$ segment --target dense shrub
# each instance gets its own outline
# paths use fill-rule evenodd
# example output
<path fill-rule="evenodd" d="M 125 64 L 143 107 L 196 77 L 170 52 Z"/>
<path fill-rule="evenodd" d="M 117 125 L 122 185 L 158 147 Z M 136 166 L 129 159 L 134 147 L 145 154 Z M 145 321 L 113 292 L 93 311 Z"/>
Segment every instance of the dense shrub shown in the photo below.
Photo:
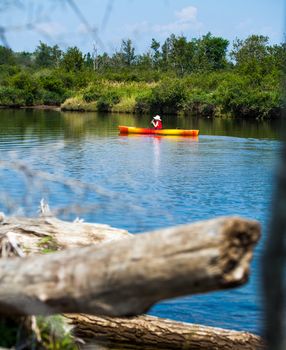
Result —
<path fill-rule="evenodd" d="M 196 114 L 204 116 L 214 116 L 215 114 L 215 108 L 216 102 L 213 96 L 213 92 L 206 92 L 202 90 L 198 89 L 191 89 L 193 90 L 189 90 L 187 95 L 185 99 L 182 103 L 182 110 L 186 114 Z"/>
<path fill-rule="evenodd" d="M 282 95 L 276 90 L 268 90 L 263 86 L 259 86 L 253 87 L 250 81 L 250 78 L 246 76 L 244 77 L 237 75 L 235 80 L 226 81 L 219 87 L 215 93 L 216 102 L 221 105 L 225 112 L 230 112 L 233 116 L 256 117 L 274 116 L 282 106 Z"/>
<path fill-rule="evenodd" d="M 92 86 L 88 88 L 88 89 L 83 92 L 83 98 L 85 102 L 90 102 L 95 101 L 99 99 L 103 92 L 103 87 L 100 85 L 96 86 Z"/>
<path fill-rule="evenodd" d="M 40 82 L 42 86 L 44 89 L 54 93 L 61 94 L 62 94 L 66 91 L 65 90 L 62 80 L 61 80 L 57 77 L 53 75 L 48 75 L 50 76 L 43 76 L 40 78 Z"/>
<path fill-rule="evenodd" d="M 23 90 L 17 89 L 13 87 L 0 87 L 0 105 L 5 106 L 17 107 L 26 104 L 26 94 Z"/>
<path fill-rule="evenodd" d="M 152 92 L 150 91 L 145 91 L 147 92 L 142 92 L 136 97 L 135 102 L 136 100 L 135 109 L 136 113 L 143 114 L 149 113 L 151 109 L 151 96 Z"/>
<path fill-rule="evenodd" d="M 46 89 L 43 93 L 42 98 L 43 104 L 48 105 L 54 106 L 54 105 L 58 106 L 66 100 L 69 96 L 66 92 L 65 94 L 60 94 L 56 92 L 50 91 L 46 91 Z"/>
<path fill-rule="evenodd" d="M 74 88 L 76 84 L 75 80 L 75 76 L 73 74 L 69 73 L 59 70 L 55 70 L 53 73 L 54 76 L 62 82 L 63 86 L 67 89 L 72 89 Z"/>
<path fill-rule="evenodd" d="M 150 97 L 150 105 L 151 111 L 166 114 L 176 114 L 180 109 L 187 95 L 187 91 L 186 87 L 183 82 L 178 79 L 166 79 L 161 82 L 155 87 L 152 90 Z"/>
<path fill-rule="evenodd" d="M 10 77 L 20 72 L 21 71 L 20 67 L 14 65 L 2 64 L 4 65 L 0 65 L 0 77 Z"/>
<path fill-rule="evenodd" d="M 110 91 L 99 97 L 98 101 L 97 102 L 97 107 L 98 111 L 107 112 L 111 110 L 112 106 L 118 103 L 119 103 L 120 99 L 119 95 L 115 92 L 114 91 Z"/>
<path fill-rule="evenodd" d="M 25 72 L 21 72 L 12 77 L 11 82 L 13 87 L 21 92 L 22 95 L 25 96 L 25 101 L 24 105 L 31 105 L 36 104 L 41 102 L 42 92 L 40 88 L 40 85 L 36 79 L 35 79 L 29 74 Z"/>

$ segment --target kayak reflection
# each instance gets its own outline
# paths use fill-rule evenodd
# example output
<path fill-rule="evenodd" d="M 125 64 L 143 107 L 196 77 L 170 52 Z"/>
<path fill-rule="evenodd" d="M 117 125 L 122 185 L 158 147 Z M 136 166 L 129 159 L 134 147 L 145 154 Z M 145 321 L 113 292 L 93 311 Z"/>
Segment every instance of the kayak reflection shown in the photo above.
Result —
<path fill-rule="evenodd" d="M 184 142 L 188 141 L 193 142 L 197 142 L 199 141 L 199 137 L 197 136 L 187 136 L 167 135 L 163 135 L 143 134 L 123 134 L 119 133 L 119 136 L 123 138 L 136 138 L 140 139 L 144 138 L 149 139 L 167 139 L 173 141 L 184 141 Z"/>

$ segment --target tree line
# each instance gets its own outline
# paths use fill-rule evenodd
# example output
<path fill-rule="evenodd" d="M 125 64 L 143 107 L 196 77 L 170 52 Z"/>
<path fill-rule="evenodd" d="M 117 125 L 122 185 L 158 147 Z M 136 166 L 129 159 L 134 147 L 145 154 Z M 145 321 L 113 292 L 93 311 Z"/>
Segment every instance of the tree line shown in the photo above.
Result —
<path fill-rule="evenodd" d="M 130 39 L 122 40 L 120 49 L 111 54 L 106 53 L 98 54 L 96 47 L 85 55 L 78 47 L 69 47 L 65 52 L 57 45 L 51 46 L 41 41 L 34 52 L 14 52 L 9 48 L 0 46 L 0 104 L 6 106 L 31 105 L 44 103 L 60 105 L 70 98 L 75 98 L 77 102 L 81 101 L 81 108 L 86 109 L 86 103 L 93 103 L 94 109 L 110 111 L 117 105 L 122 107 L 122 111 L 147 113 L 154 111 L 162 113 L 199 113 L 214 116 L 221 115 L 266 117 L 279 115 L 283 104 L 281 83 L 285 64 L 286 50 L 285 43 L 270 45 L 268 36 L 252 35 L 244 40 L 236 39 L 231 48 L 228 40 L 208 34 L 189 40 L 184 36 L 176 36 L 172 33 L 162 44 L 153 38 L 147 51 L 141 54 L 137 54 L 133 43 Z M 122 83 L 121 88 L 116 87 L 115 81 Z M 125 102 L 129 96 L 129 103 Z"/>

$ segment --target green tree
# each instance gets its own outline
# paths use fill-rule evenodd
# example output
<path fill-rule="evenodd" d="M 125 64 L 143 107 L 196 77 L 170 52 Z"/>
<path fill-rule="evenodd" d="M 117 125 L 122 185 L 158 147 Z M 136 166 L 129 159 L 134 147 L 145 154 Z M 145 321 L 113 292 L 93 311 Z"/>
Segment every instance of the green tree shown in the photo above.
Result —
<path fill-rule="evenodd" d="M 281 75 L 284 71 L 286 64 L 286 44 L 285 42 L 279 45 L 275 45 L 268 47 L 268 51 L 270 56 L 270 63 L 271 65 L 267 68 L 275 70 L 276 74 Z"/>
<path fill-rule="evenodd" d="M 52 55 L 55 67 L 59 67 L 60 63 L 63 53 L 58 46 L 59 45 L 54 45 L 52 48 Z"/>
<path fill-rule="evenodd" d="M 85 66 L 91 69 L 93 69 L 94 63 L 94 61 L 91 54 L 90 53 L 89 51 L 84 57 L 84 60 Z"/>
<path fill-rule="evenodd" d="M 199 39 L 194 39 L 193 42 L 196 48 L 195 51 L 194 60 L 193 60 L 197 70 L 201 70 L 204 71 L 222 69 L 227 66 L 227 61 L 226 56 L 227 48 L 229 44 L 229 41 L 220 37 L 215 37 L 210 33 L 208 33 Z"/>
<path fill-rule="evenodd" d="M 244 40 L 236 39 L 233 44 L 233 48 L 230 54 L 232 59 L 234 59 L 237 68 L 243 73 L 251 75 L 257 79 L 268 71 L 269 53 L 269 49 L 268 44 L 269 40 L 268 37 L 260 35 L 252 35 Z"/>
<path fill-rule="evenodd" d="M 270 51 L 271 55 L 275 58 L 277 65 L 278 66 L 282 68 L 285 67 L 286 49 L 286 44 L 285 42 L 279 45 L 275 45 L 271 47 L 270 46 Z"/>
<path fill-rule="evenodd" d="M 62 54 L 62 52 L 57 45 L 51 47 L 41 41 L 40 43 L 37 47 L 34 54 L 35 56 L 35 64 L 39 67 L 58 67 Z"/>
<path fill-rule="evenodd" d="M 110 63 L 110 65 L 114 67 L 121 68 L 126 65 L 125 64 L 124 57 L 122 52 L 115 52 L 112 57 Z"/>
<path fill-rule="evenodd" d="M 64 53 L 61 63 L 64 69 L 69 72 L 81 71 L 84 65 L 84 58 L 82 52 L 76 47 L 71 47 L 67 49 L 66 53 Z"/>
<path fill-rule="evenodd" d="M 15 53 L 15 56 L 17 64 L 24 67 L 33 67 L 34 63 L 33 55 L 32 53 L 23 51 L 24 52 L 21 52 Z"/>
<path fill-rule="evenodd" d="M 0 65 L 6 64 L 7 65 L 14 65 L 15 63 L 15 56 L 12 50 L 9 48 L 2 46 L 0 46 Z"/>
<path fill-rule="evenodd" d="M 154 67 L 158 67 L 161 56 L 160 49 L 159 51 L 160 46 L 160 43 L 153 38 L 152 39 L 151 45 L 150 47 L 152 51 L 151 52 L 152 62 Z"/>
<path fill-rule="evenodd" d="M 151 52 L 148 52 L 137 56 L 137 63 L 136 61 L 137 66 L 141 68 L 146 70 L 147 68 L 148 70 L 152 69 L 152 66 L 154 66 L 154 62 L 153 57 L 150 53 Z"/>
<path fill-rule="evenodd" d="M 168 70 L 170 64 L 170 60 L 172 47 L 172 40 L 169 38 L 167 38 L 163 44 L 161 48 L 162 52 L 161 56 L 162 58 L 160 64 L 162 69 L 164 70 Z"/>
<path fill-rule="evenodd" d="M 107 53 L 105 51 L 102 55 L 98 55 L 96 58 L 96 66 L 97 66 L 99 70 L 104 70 L 106 68 L 111 66 L 111 59 Z"/>
<path fill-rule="evenodd" d="M 171 59 L 172 65 L 175 69 L 177 74 L 181 76 L 183 76 L 186 72 L 191 70 L 190 68 L 193 55 L 193 48 L 192 44 L 187 41 L 186 37 L 183 36 L 177 37 L 174 36 L 170 38 L 172 43 L 171 48 Z"/>
<path fill-rule="evenodd" d="M 136 57 L 135 54 L 135 49 L 130 38 L 126 40 L 122 40 L 121 49 L 122 56 L 124 64 L 128 66 L 131 66 L 134 62 Z"/>

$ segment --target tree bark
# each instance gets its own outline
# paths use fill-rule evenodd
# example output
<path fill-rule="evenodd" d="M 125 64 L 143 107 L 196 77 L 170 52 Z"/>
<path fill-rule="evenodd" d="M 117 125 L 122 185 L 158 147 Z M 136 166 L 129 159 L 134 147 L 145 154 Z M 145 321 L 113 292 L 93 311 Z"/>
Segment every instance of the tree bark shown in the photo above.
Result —
<path fill-rule="evenodd" d="M 22 259 L 18 258 L 0 259 L 0 314 L 31 314 L 76 313 L 80 312 L 92 314 L 112 316 L 127 316 L 145 313 L 152 305 L 160 300 L 190 294 L 201 293 L 238 286 L 245 282 L 249 274 L 249 265 L 254 247 L 260 236 L 260 226 L 258 222 L 233 217 L 215 219 L 156 231 L 152 233 L 140 234 L 91 247 L 72 249 L 42 256 L 35 256 Z M 5 224 L 1 224 L 3 233 Z"/>
<path fill-rule="evenodd" d="M 28 255 L 42 252 L 42 248 L 52 246 L 54 250 L 61 250 L 67 248 L 71 248 L 80 247 L 103 243 L 131 236 L 126 230 L 114 228 L 103 224 L 86 223 L 78 221 L 72 222 L 63 221 L 51 216 L 36 218 L 15 217 L 7 218 L 0 216 L 0 236 L 9 233 L 14 239 L 18 241 L 21 247 L 25 250 Z"/>
<path fill-rule="evenodd" d="M 168 349 L 189 349 L 208 350 L 212 349 L 227 350 L 256 350 L 264 348 L 261 338 L 248 332 L 242 332 L 179 322 L 159 318 L 145 315 L 131 318 L 119 318 L 101 317 L 81 314 L 75 315 L 71 314 L 66 316 L 70 324 L 75 327 L 72 332 L 76 337 L 83 338 L 86 344 L 78 346 L 83 349 L 93 349 L 100 341 L 107 345 L 116 344 L 120 349 L 120 345 L 131 344 L 141 348 L 155 349 L 159 348 Z"/>
<path fill-rule="evenodd" d="M 284 119 L 282 125 L 284 143 L 281 152 L 281 157 L 279 167 L 277 170 L 275 191 L 273 196 L 272 215 L 269 230 L 269 234 L 265 246 L 262 262 L 262 273 L 264 304 L 264 334 L 269 350 L 286 350 L 286 286 L 285 282 L 286 270 L 286 184 L 286 125 L 285 121 L 286 115 L 286 111 L 284 107 Z"/>

